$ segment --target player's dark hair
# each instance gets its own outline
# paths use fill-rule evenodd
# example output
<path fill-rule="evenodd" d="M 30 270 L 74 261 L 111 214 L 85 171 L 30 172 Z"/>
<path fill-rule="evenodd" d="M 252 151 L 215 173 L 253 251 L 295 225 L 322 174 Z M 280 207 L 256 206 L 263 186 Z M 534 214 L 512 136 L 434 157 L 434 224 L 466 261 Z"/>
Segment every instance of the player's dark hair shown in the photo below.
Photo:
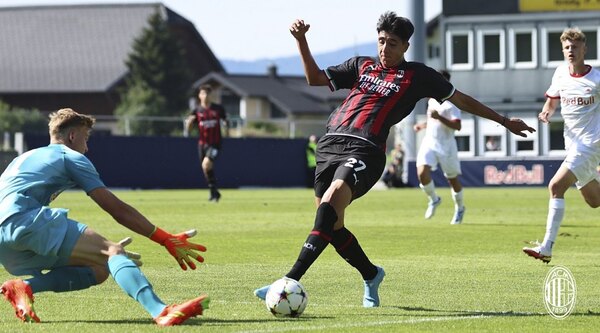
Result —
<path fill-rule="evenodd" d="M 203 90 L 209 93 L 213 90 L 212 86 L 209 84 L 204 84 L 200 86 L 198 91 L 202 91 Z"/>
<path fill-rule="evenodd" d="M 399 37 L 404 41 L 408 41 L 411 37 L 414 32 L 414 26 L 410 20 L 404 17 L 397 16 L 395 12 L 389 11 L 381 15 L 377 24 L 377 32 L 379 33 L 383 31 L 394 34 Z"/>
<path fill-rule="evenodd" d="M 447 70 L 443 69 L 442 69 L 438 71 L 447 81 L 450 81 L 451 76 L 449 72 Z"/>

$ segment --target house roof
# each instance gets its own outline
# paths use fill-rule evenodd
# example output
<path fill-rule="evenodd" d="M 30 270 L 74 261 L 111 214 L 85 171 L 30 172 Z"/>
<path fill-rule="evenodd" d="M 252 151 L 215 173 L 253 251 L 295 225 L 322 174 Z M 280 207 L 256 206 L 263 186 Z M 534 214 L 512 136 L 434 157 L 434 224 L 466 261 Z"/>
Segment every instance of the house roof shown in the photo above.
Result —
<path fill-rule="evenodd" d="M 348 94 L 348 90 L 339 90 L 332 93 L 328 87 L 320 86 L 309 86 L 304 76 L 253 75 L 239 74 L 226 74 L 213 72 L 205 76 L 196 82 L 193 86 L 197 87 L 205 83 L 215 81 L 242 97 L 259 97 L 267 99 L 283 111 L 289 114 L 329 114 L 331 111 L 331 105 L 345 98 Z"/>
<path fill-rule="evenodd" d="M 132 42 L 147 25 L 148 18 L 158 10 L 172 24 L 180 25 L 187 24 L 193 28 L 193 24 L 159 3 L 121 4 L 19 7 L 0 8 L 0 93 L 65 92 L 69 93 L 106 91 L 122 79 L 128 72 L 125 62 L 132 48 Z M 222 68 L 199 34 L 193 29 L 201 45 L 206 48 L 205 52 L 212 56 L 213 67 Z"/>

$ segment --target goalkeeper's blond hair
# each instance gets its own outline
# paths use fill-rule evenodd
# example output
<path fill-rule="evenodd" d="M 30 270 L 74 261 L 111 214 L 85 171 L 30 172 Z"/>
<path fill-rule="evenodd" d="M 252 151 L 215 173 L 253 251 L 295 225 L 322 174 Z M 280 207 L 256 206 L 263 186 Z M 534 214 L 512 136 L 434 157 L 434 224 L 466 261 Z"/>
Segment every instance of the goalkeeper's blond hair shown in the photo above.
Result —
<path fill-rule="evenodd" d="M 95 119 L 91 116 L 77 113 L 72 108 L 64 108 L 49 114 L 49 133 L 52 138 L 63 138 L 67 137 L 70 130 L 77 127 L 85 127 L 89 129 L 92 129 L 95 123 Z"/>

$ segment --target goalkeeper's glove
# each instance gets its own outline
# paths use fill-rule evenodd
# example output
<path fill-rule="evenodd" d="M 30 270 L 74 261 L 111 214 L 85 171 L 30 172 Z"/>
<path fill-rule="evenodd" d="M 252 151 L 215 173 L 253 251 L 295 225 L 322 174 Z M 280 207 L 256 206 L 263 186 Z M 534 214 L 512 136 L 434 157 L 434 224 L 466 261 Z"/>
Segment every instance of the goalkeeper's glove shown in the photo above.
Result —
<path fill-rule="evenodd" d="M 187 270 L 188 265 L 192 270 L 196 269 L 196 265 L 190 258 L 197 260 L 199 262 L 203 262 L 204 258 L 197 251 L 206 252 L 206 247 L 202 245 L 188 242 L 187 239 L 196 235 L 196 230 L 194 229 L 178 234 L 171 234 L 156 226 L 154 232 L 150 235 L 150 239 L 166 247 L 167 251 L 175 258 L 183 270 Z"/>

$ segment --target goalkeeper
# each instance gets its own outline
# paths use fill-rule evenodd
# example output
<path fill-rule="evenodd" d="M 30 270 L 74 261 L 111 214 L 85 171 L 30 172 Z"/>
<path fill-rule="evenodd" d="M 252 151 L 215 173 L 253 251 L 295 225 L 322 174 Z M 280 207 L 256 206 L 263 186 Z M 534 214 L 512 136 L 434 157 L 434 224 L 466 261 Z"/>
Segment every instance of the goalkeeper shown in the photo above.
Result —
<path fill-rule="evenodd" d="M 64 190 L 78 186 L 121 225 L 166 247 L 167 251 L 174 257 L 183 270 L 196 268 L 194 261 L 203 262 L 203 257 L 198 253 L 207 250 L 204 246 L 188 242 L 188 238 L 195 235 L 195 230 L 173 235 L 155 226 L 133 207 L 120 200 L 104 185 L 92 163 L 83 155 L 88 150 L 87 141 L 96 119 L 69 109 L 62 109 L 51 114 L 49 122 L 50 142 L 48 146 L 35 149 L 15 158 L 0 177 L 0 262 L 8 272 L 16 276 L 30 275 L 29 280 L 15 279 L 4 282 L 0 287 L 0 291 L 14 308 L 18 319 L 29 322 L 40 321 L 33 308 L 34 294 L 45 291 L 64 292 L 84 289 L 105 282 L 110 274 L 118 285 L 129 295 L 141 304 L 159 326 L 170 326 L 179 324 L 191 317 L 200 315 L 208 308 L 209 298 L 203 295 L 180 304 L 168 305 L 162 302 L 138 267 L 141 263 L 139 254 L 124 250 L 125 246 L 131 242 L 131 237 L 116 243 L 108 240 L 83 224 L 68 218 L 66 209 L 48 207 L 49 203 Z"/>

